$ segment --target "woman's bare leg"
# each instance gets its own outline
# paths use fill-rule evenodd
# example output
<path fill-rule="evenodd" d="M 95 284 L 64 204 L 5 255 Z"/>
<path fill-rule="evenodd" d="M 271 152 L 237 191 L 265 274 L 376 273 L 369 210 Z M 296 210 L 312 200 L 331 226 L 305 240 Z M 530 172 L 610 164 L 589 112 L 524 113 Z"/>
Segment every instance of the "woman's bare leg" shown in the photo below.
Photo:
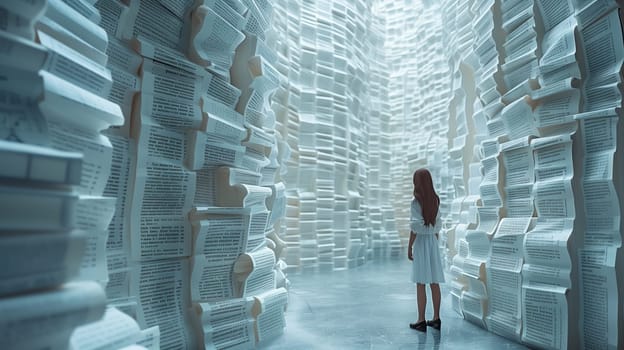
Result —
<path fill-rule="evenodd" d="M 441 296 L 440 287 L 438 283 L 431 283 L 430 286 L 432 294 L 433 306 L 434 310 L 433 319 L 434 320 L 440 319 L 439 314 L 441 300 Z M 423 287 L 423 293 L 424 291 L 424 285 Z"/>
<path fill-rule="evenodd" d="M 418 315 L 418 319 L 417 323 L 419 323 L 425 320 L 426 303 L 427 301 L 426 293 L 425 284 L 422 284 L 418 283 L 417 286 L 417 293 Z"/>

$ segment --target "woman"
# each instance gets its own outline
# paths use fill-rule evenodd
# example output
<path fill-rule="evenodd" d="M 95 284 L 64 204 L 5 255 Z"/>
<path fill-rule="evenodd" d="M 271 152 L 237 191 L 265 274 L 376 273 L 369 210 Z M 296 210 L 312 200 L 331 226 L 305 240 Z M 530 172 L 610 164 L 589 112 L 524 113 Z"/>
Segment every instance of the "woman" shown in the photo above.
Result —
<path fill-rule="evenodd" d="M 441 225 L 439 209 L 440 200 L 434 189 L 431 175 L 429 171 L 423 168 L 416 171 L 413 176 L 414 192 L 414 198 L 411 203 L 411 228 L 408 251 L 408 259 L 413 261 L 412 274 L 412 282 L 417 284 L 418 319 L 416 323 L 410 324 L 410 328 L 425 332 L 429 326 L 439 330 L 441 325 L 439 314 L 441 296 L 439 283 L 444 282 L 444 275 L 438 245 L 438 236 Z M 434 309 L 433 319 L 425 322 L 426 298 L 425 284 L 430 284 Z"/>

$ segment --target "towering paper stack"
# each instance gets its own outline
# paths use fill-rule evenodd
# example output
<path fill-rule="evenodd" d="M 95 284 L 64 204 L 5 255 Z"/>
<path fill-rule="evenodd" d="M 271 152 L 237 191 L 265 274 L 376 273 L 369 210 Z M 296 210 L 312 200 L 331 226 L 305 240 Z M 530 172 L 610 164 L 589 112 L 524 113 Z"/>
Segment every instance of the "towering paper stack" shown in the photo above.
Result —
<path fill-rule="evenodd" d="M 585 225 L 584 248 L 580 251 L 581 309 L 580 335 L 583 348 L 617 348 L 624 346 L 624 313 L 622 272 L 624 268 L 622 256 L 622 216 L 624 193 L 622 185 L 622 131 L 621 113 L 622 95 L 618 87 L 621 83 L 621 71 L 624 60 L 624 42 L 622 34 L 621 11 L 613 2 L 594 2 L 585 4 L 575 3 L 583 53 L 581 68 L 585 75 L 582 91 L 584 102 L 583 113 L 575 117 L 580 122 L 580 135 L 584 156 L 582 167 L 582 192 L 584 203 Z"/>
<path fill-rule="evenodd" d="M 104 315 L 106 300 L 103 288 L 108 280 L 107 255 L 107 229 L 115 210 L 115 196 L 104 197 L 107 179 L 111 173 L 112 144 L 101 132 L 110 126 L 123 124 L 124 118 L 118 105 L 106 99 L 115 92 L 111 72 L 106 68 L 109 42 L 105 31 L 99 25 L 101 18 L 99 11 L 89 2 L 35 1 L 28 4 L 10 1 L 0 6 L 9 19 L 0 36 L 7 49 L 1 57 L 5 111 L 3 124 L 9 128 L 3 132 L 2 153 L 5 166 L 3 197 L 3 254 L 8 267 L 0 291 L 3 296 L 10 292 L 11 298 L 2 298 L 3 348 L 90 348 L 86 340 L 92 333 L 87 325 L 73 332 L 76 326 L 95 321 Z M 141 334 L 135 321 L 128 318 L 127 324 L 137 332 L 109 328 L 97 330 L 112 344 L 131 345 L 140 340 Z M 113 322 L 105 316 L 98 324 L 109 327 Z M 111 307 L 106 315 L 120 312 Z M 72 278 L 83 281 L 62 284 Z"/>
<path fill-rule="evenodd" d="M 417 18 L 409 11 L 421 6 L 442 14 L 444 48 L 437 54 L 448 62 L 451 72 L 445 79 L 454 83 L 447 91 L 452 94 L 450 99 L 441 94 L 432 100 L 411 92 L 421 83 L 416 79 L 406 79 L 397 94 L 389 97 L 395 121 L 395 144 L 407 149 L 404 136 L 406 102 L 412 95 L 415 105 L 432 105 L 434 100 L 446 103 L 449 112 L 444 119 L 451 128 L 433 129 L 432 136 L 445 129 L 442 138 L 449 144 L 449 162 L 432 161 L 408 163 L 410 168 L 424 166 L 435 169 L 441 163 L 444 170 L 433 175 L 439 181 L 444 213 L 448 213 L 444 238 L 447 259 L 453 259 L 451 289 L 454 308 L 467 318 L 475 320 L 494 332 L 540 348 L 616 348 L 622 342 L 621 308 L 621 288 L 616 287 L 620 256 L 621 236 L 620 223 L 609 218 L 621 216 L 621 191 L 615 166 L 619 125 L 616 121 L 622 100 L 619 89 L 623 47 L 620 9 L 615 1 L 450 1 L 439 4 L 428 2 L 403 8 L 401 2 L 381 2 L 388 31 L 386 43 L 394 36 L 407 36 L 398 23 L 414 17 L 426 23 L 433 17 Z M 487 248 L 487 238 L 491 238 L 490 248 L 475 260 L 486 262 L 487 302 L 479 304 L 472 294 L 481 288 L 471 282 L 470 271 L 477 271 L 471 258 L 472 242 Z M 401 52 L 418 53 L 423 41 L 436 25 L 429 25 L 426 30 L 415 31 L 418 40 L 399 48 L 386 44 L 387 61 L 413 62 Z M 477 181 L 476 158 L 481 164 L 480 204 L 465 197 Z M 422 145 L 406 151 L 412 159 L 432 151 L 431 147 Z M 411 169 L 396 165 L 396 182 L 409 178 Z M 406 181 L 393 187 L 393 194 L 409 193 L 412 184 Z M 397 199 L 398 223 L 410 216 Z M 409 134 L 416 135 L 430 130 L 423 124 Z M 466 23 L 472 23 L 472 35 L 466 35 Z M 480 148 L 470 155 L 469 142 Z M 430 117 L 423 108 L 414 114 Z M 422 65 L 420 76 L 425 76 L 426 66 Z M 478 100 L 474 105 L 471 95 L 475 92 Z M 595 307 L 594 296 L 602 301 Z M 462 295 L 470 296 L 463 304 Z M 478 221 L 472 220 L 476 211 Z"/>
<path fill-rule="evenodd" d="M 574 227 L 583 221 L 576 213 L 582 211 L 581 203 L 574 203 L 579 191 L 578 185 L 579 179 L 573 160 L 578 158 L 577 152 L 578 144 L 573 148 L 576 123 L 571 123 L 574 114 L 579 112 L 579 91 L 576 87 L 576 79 L 580 78 L 580 70 L 576 58 L 577 46 L 574 33 L 576 25 L 572 5 L 564 3 L 557 7 L 538 1 L 536 5 L 544 27 L 544 35 L 541 41 L 539 64 L 539 75 L 540 89 L 531 92 L 533 103 L 531 115 L 526 124 L 513 128 L 524 135 L 546 136 L 531 141 L 535 163 L 535 182 L 533 193 L 538 218 L 534 229 L 528 232 L 524 245 L 525 264 L 523 268 L 523 326 L 522 339 L 527 343 L 545 347 L 565 348 L 578 342 L 578 333 L 565 330 L 578 318 L 578 273 L 577 250 L 582 242 L 582 232 Z M 549 310 L 546 315 L 535 310 L 544 308 L 547 299 Z M 555 249 L 546 247 L 545 241 L 549 241 L 548 246 L 554 241 Z"/>
<path fill-rule="evenodd" d="M 278 233 L 287 244 L 286 261 L 290 270 L 343 269 L 363 264 L 370 257 L 398 256 L 402 248 L 390 202 L 392 143 L 391 121 L 388 100 L 387 69 L 383 53 L 383 37 L 385 30 L 369 1 L 330 0 L 275 2 L 276 13 L 286 14 L 275 21 L 276 40 L 281 51 L 276 61 L 281 63 L 290 58 L 281 71 L 288 70 L 289 80 L 275 95 L 274 105 L 281 135 L 293 151 L 285 184 L 288 202 L 284 232 Z M 283 105 L 289 101 L 288 111 Z"/>
<path fill-rule="evenodd" d="M 386 78 L 378 78 L 388 86 L 387 98 L 382 98 L 380 104 L 381 121 L 380 128 L 391 131 L 390 136 L 381 134 L 379 147 L 384 155 L 384 140 L 392 140 L 390 150 L 392 155 L 391 178 L 383 181 L 390 181 L 392 201 L 397 221 L 396 229 L 400 232 L 405 244 L 409 235 L 409 204 L 413 196 L 412 174 L 418 168 L 428 166 L 433 175 L 435 186 L 442 199 L 441 211 L 447 213 L 450 206 L 446 197 L 449 186 L 447 167 L 448 156 L 446 152 L 449 148 L 446 138 L 448 124 L 447 99 L 450 93 L 446 58 L 441 54 L 443 45 L 442 40 L 441 12 L 432 7 L 420 3 L 394 2 L 379 2 L 376 8 L 385 27 L 384 53 L 387 69 Z M 414 50 L 410 48 L 413 41 L 427 42 L 429 50 Z M 368 131 L 374 135 L 375 129 L 372 119 Z M 382 161 L 379 174 L 387 172 Z M 386 110 L 391 112 L 386 117 Z"/>
<path fill-rule="evenodd" d="M 163 348 L 187 348 L 197 346 L 197 335 L 192 332 L 189 319 L 190 299 L 190 269 L 188 257 L 191 251 L 191 226 L 187 216 L 194 201 L 197 175 L 192 171 L 187 159 L 196 146 L 189 137 L 195 135 L 190 131 L 201 128 L 200 100 L 213 78 L 201 67 L 187 60 L 183 54 L 187 47 L 185 38 L 190 30 L 191 4 L 183 2 L 177 4 L 153 1 L 131 2 L 127 14 L 122 20 L 125 28 L 116 35 L 130 42 L 143 59 L 140 70 L 141 90 L 133 105 L 130 137 L 136 145 L 136 152 L 131 162 L 130 173 L 130 194 L 128 215 L 130 242 L 130 259 L 134 262 L 129 279 L 129 295 L 138 301 L 136 317 L 142 327 L 160 326 L 160 343 Z"/>
<path fill-rule="evenodd" d="M 189 161 L 199 177 L 193 211 L 190 217 L 193 227 L 190 291 L 193 308 L 192 321 L 200 342 L 207 348 L 250 348 L 281 333 L 284 327 L 285 289 L 275 289 L 288 285 L 280 264 L 276 264 L 284 244 L 274 231 L 276 225 L 285 212 L 286 204 L 285 185 L 279 181 L 280 167 L 289 153 L 287 145 L 281 144 L 274 132 L 276 117 L 269 103 L 274 91 L 280 86 L 280 74 L 272 64 L 279 58 L 263 40 L 271 15 L 271 7 L 269 3 L 252 1 L 234 2 L 217 1 L 213 3 L 206 3 L 193 10 L 193 17 L 204 29 L 193 30 L 192 45 L 202 60 L 208 60 L 211 78 L 206 93 L 201 100 L 203 119 L 201 130 L 194 134 L 195 147 Z M 254 301 L 254 297 L 279 292 L 284 297 L 275 302 Z M 218 47 L 211 37 L 220 37 L 229 48 Z M 223 56 L 221 52 L 232 49 L 231 54 Z M 264 318 L 277 318 L 267 323 Z M 207 28 L 207 23 L 219 23 Z"/>

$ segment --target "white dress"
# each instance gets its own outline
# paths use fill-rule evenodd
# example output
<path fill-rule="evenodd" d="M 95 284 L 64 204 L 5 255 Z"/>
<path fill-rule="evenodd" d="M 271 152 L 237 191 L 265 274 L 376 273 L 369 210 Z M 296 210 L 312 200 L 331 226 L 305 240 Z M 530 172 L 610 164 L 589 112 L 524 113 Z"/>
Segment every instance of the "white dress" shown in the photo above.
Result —
<path fill-rule="evenodd" d="M 411 204 L 411 210 L 410 227 L 412 232 L 416 233 L 416 238 L 413 247 L 413 251 L 412 282 L 424 284 L 445 282 L 444 276 L 438 244 L 438 240 L 435 235 L 441 229 L 441 220 L 439 211 L 434 226 L 425 226 L 423 217 L 421 207 L 418 201 L 414 199 Z"/>

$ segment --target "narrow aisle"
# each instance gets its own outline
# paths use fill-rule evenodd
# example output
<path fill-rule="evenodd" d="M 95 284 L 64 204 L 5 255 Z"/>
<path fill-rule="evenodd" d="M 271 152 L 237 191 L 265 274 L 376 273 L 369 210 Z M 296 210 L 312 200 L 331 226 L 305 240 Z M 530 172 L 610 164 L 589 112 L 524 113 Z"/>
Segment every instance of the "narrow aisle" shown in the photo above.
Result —
<path fill-rule="evenodd" d="M 441 312 L 442 330 L 438 332 L 429 328 L 426 334 L 410 329 L 408 324 L 417 320 L 415 286 L 409 281 L 410 265 L 407 259 L 383 262 L 372 262 L 350 271 L 289 276 L 292 285 L 287 313 L 285 334 L 270 343 L 264 345 L 263 349 L 277 350 L 308 349 L 359 349 L 383 350 L 412 349 L 497 349 L 528 349 L 523 346 L 484 330 L 464 320 L 452 310 L 447 286 L 442 287 L 443 298 Z M 432 315 L 431 302 L 428 306 L 428 318 Z"/>

